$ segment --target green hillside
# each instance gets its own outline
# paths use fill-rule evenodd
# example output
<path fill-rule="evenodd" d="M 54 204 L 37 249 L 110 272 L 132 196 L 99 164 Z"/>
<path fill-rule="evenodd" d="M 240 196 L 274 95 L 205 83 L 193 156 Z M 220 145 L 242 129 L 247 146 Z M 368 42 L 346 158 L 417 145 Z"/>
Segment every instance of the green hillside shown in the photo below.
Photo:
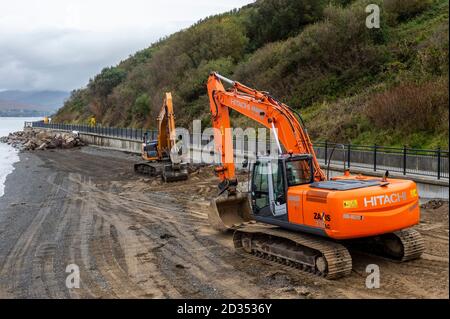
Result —
<path fill-rule="evenodd" d="M 398 145 L 427 148 L 440 146 L 448 149 L 448 0 L 260 0 L 253 4 L 226 14 L 210 17 L 197 23 L 188 29 L 176 33 L 131 56 L 116 66 L 105 69 L 84 88 L 72 92 L 71 97 L 57 113 L 56 121 L 84 123 L 92 114 L 104 125 L 152 128 L 165 91 L 173 92 L 178 126 L 190 127 L 192 119 L 201 119 L 205 126 L 210 124 L 205 84 L 210 71 L 214 70 L 263 91 L 268 91 L 303 114 L 313 140 L 325 140 L 363 144 Z M 368 29 L 365 24 L 367 14 L 365 8 L 368 3 L 378 3 L 381 8 L 381 29 Z M 235 116 L 234 125 L 249 126 L 254 124 L 241 117 Z"/>

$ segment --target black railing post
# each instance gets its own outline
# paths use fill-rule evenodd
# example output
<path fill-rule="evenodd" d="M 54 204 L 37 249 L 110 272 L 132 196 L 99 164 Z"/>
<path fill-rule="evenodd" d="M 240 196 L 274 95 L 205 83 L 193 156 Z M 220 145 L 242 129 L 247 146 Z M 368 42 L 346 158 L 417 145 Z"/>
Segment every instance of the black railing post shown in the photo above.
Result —
<path fill-rule="evenodd" d="M 406 144 L 403 149 L 403 175 L 406 175 L 407 167 L 407 149 Z"/>
<path fill-rule="evenodd" d="M 350 169 L 351 163 L 351 144 L 348 144 L 347 155 L 347 161 L 348 163 L 347 168 Z"/>
<path fill-rule="evenodd" d="M 374 170 L 376 173 L 377 169 L 377 146 L 375 143 L 374 148 Z"/>
<path fill-rule="evenodd" d="M 437 173 L 437 179 L 440 180 L 441 178 L 441 147 L 439 147 L 437 151 L 438 154 L 437 159 L 438 157 Z"/>
<path fill-rule="evenodd" d="M 329 141 L 325 140 L 324 154 L 325 160 L 325 165 L 329 164 L 327 163 L 328 159 L 328 142 Z"/>

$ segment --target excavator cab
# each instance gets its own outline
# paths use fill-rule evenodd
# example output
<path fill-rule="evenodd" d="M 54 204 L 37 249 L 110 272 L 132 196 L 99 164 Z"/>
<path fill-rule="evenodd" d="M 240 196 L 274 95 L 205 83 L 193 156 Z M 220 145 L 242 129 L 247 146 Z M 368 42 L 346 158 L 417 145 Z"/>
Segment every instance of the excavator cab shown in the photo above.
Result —
<path fill-rule="evenodd" d="M 267 218 L 287 221 L 287 192 L 289 187 L 313 183 L 314 181 L 314 174 L 312 162 L 312 157 L 309 155 L 286 156 L 282 155 L 278 159 L 268 158 L 259 158 L 253 166 L 251 182 L 251 198 L 253 210 L 253 214 L 256 219 L 267 219 Z"/>
<path fill-rule="evenodd" d="M 158 145 L 157 141 L 151 141 L 147 143 L 146 144 L 144 147 L 145 156 L 150 159 L 152 160 L 156 160 L 158 157 L 157 147 Z"/>
<path fill-rule="evenodd" d="M 217 231 L 226 231 L 235 227 L 240 224 L 253 220 L 265 221 L 272 220 L 288 221 L 287 208 L 287 191 L 289 187 L 306 184 L 310 184 L 314 182 L 314 171 L 312 161 L 312 155 L 305 155 L 282 155 L 278 158 L 268 157 L 261 157 L 256 160 L 251 169 L 251 178 L 249 182 L 250 194 L 241 193 L 225 196 L 221 196 L 211 202 L 211 209 L 209 215 L 209 221 Z"/>
<path fill-rule="evenodd" d="M 142 152 L 142 157 L 147 160 L 150 161 L 154 161 L 158 159 L 158 141 L 154 140 L 149 140 L 148 135 L 148 133 L 144 133 L 143 137 Z"/>

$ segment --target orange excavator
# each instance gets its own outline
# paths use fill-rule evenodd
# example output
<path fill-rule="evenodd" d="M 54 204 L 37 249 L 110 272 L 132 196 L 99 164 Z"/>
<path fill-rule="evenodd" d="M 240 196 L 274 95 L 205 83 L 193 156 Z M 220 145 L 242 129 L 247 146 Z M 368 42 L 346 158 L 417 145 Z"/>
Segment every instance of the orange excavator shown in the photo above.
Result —
<path fill-rule="evenodd" d="M 409 227 L 419 224 L 420 210 L 416 185 L 413 181 L 388 178 L 388 172 L 381 178 L 351 175 L 348 170 L 343 176 L 328 179 L 320 167 L 303 121 L 295 110 L 278 101 L 267 93 L 252 89 L 238 82 L 230 80 L 216 73 L 211 73 L 207 84 L 213 125 L 215 129 L 215 147 L 221 158 L 221 164 L 214 169 L 220 180 L 220 195 L 210 203 L 209 222 L 217 231 L 234 231 L 233 238 L 235 249 L 246 257 L 261 258 L 293 267 L 331 279 L 347 276 L 352 270 L 352 259 L 348 248 L 360 249 L 401 262 L 419 258 L 424 250 L 424 242 L 419 232 Z M 229 110 L 234 110 L 271 130 L 278 144 L 279 154 L 267 156 L 258 156 L 250 169 L 249 193 L 237 191 L 238 183 L 235 170 L 232 133 L 230 127 Z M 223 83 L 229 84 L 230 88 L 225 90 Z"/>
<path fill-rule="evenodd" d="M 164 101 L 157 118 L 158 130 L 158 138 L 156 141 L 150 140 L 146 133 L 143 137 L 143 143 L 141 149 L 141 155 L 145 163 L 139 163 L 134 165 L 135 172 L 153 177 L 160 175 L 165 182 L 172 182 L 188 180 L 188 171 L 187 164 L 182 162 L 180 151 L 177 145 L 177 139 L 175 122 L 175 118 L 171 93 L 166 93 Z"/>

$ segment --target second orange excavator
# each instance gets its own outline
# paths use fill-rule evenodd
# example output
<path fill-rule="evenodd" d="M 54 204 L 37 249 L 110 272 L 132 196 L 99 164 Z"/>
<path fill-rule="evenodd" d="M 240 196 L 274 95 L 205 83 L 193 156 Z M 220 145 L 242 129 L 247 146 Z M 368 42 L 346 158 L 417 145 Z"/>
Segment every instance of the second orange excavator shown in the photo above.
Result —
<path fill-rule="evenodd" d="M 146 162 L 135 164 L 134 168 L 135 172 L 146 175 L 153 176 L 161 176 L 164 182 L 173 182 L 187 180 L 189 175 L 187 164 L 182 162 L 181 151 L 177 145 L 177 139 L 175 122 L 175 118 L 171 93 L 166 93 L 164 101 L 157 119 L 158 131 L 158 138 L 156 141 L 150 140 L 146 133 L 143 137 L 143 143 L 141 149 L 141 154 L 142 158 Z"/>
<path fill-rule="evenodd" d="M 217 230 L 234 232 L 234 246 L 238 252 L 301 269 L 331 279 L 347 276 L 352 271 L 352 259 L 347 247 L 353 247 L 399 261 L 406 261 L 419 258 L 424 250 L 424 242 L 419 232 L 410 228 L 419 223 L 420 212 L 417 188 L 413 181 L 389 178 L 387 173 L 384 178 L 346 175 L 328 180 L 320 166 L 301 116 L 295 110 L 275 99 L 267 93 L 252 89 L 238 82 L 230 80 L 216 73 L 211 73 L 207 84 L 213 125 L 216 130 L 215 147 L 221 158 L 221 164 L 214 169 L 220 180 L 219 188 L 221 195 L 213 201 L 209 216 L 210 224 Z M 272 131 L 278 144 L 279 155 L 257 156 L 251 168 L 248 194 L 237 191 L 238 181 L 236 176 L 229 113 L 231 109 L 259 123 Z M 228 84 L 231 89 L 225 90 L 223 83 Z"/>

